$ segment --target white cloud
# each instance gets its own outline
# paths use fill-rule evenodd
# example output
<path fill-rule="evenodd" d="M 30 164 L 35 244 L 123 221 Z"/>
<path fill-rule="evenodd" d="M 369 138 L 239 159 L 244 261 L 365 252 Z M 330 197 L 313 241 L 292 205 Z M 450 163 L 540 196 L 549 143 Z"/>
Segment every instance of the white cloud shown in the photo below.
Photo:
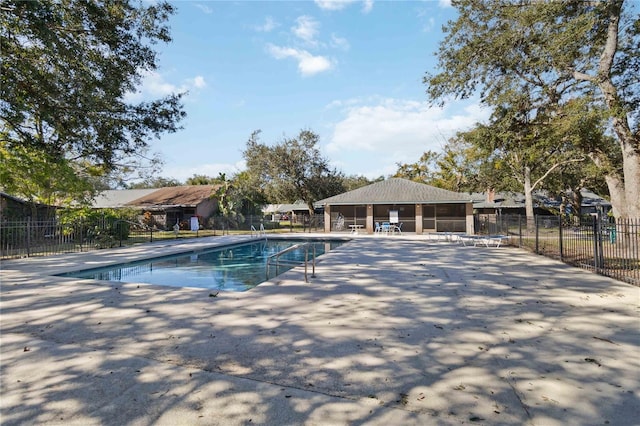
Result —
<path fill-rule="evenodd" d="M 435 27 L 436 23 L 435 18 L 431 17 L 429 17 L 423 25 L 423 32 L 427 32 L 428 33 L 432 31 Z"/>
<path fill-rule="evenodd" d="M 319 28 L 320 24 L 315 20 L 311 17 L 304 15 L 296 18 L 296 26 L 292 27 L 291 29 L 294 35 L 307 43 L 312 45 L 316 45 L 317 43 L 315 39 L 319 32 Z"/>
<path fill-rule="evenodd" d="M 295 58 L 298 62 L 298 69 L 302 75 L 307 76 L 330 70 L 333 66 L 333 64 L 330 60 L 323 56 L 315 56 L 307 51 L 288 47 L 282 47 L 269 44 L 267 47 L 267 51 L 276 59 Z"/>
<path fill-rule="evenodd" d="M 271 16 L 267 16 L 264 23 L 258 26 L 253 27 L 255 30 L 261 32 L 270 32 L 279 26 L 279 25 Z"/>
<path fill-rule="evenodd" d="M 448 8 L 452 7 L 451 0 L 439 0 L 438 3 L 439 3 L 439 7 L 444 8 Z"/>
<path fill-rule="evenodd" d="M 203 88 L 207 86 L 206 81 L 205 83 L 204 77 L 200 76 L 196 76 L 196 77 L 192 79 L 192 83 L 193 87 L 198 88 Z"/>
<path fill-rule="evenodd" d="M 321 9 L 326 10 L 342 10 L 348 5 L 354 2 L 356 0 L 315 0 L 316 5 Z"/>
<path fill-rule="evenodd" d="M 316 5 L 321 9 L 333 11 L 342 10 L 348 6 L 361 0 L 315 0 Z M 363 6 L 362 10 L 364 13 L 368 13 L 372 10 L 373 6 L 373 0 L 362 0 Z"/>
<path fill-rule="evenodd" d="M 178 91 L 178 88 L 172 84 L 166 81 L 162 75 L 154 71 L 143 73 L 143 77 L 141 91 L 142 93 L 146 93 L 153 96 L 165 96 Z"/>
<path fill-rule="evenodd" d="M 346 51 L 350 49 L 350 45 L 347 39 L 339 37 L 332 33 L 331 38 L 331 46 Z"/>
<path fill-rule="evenodd" d="M 213 12 L 213 10 L 211 8 L 204 4 L 200 3 L 195 3 L 195 7 L 201 10 L 203 13 L 208 14 L 212 14 Z"/>
<path fill-rule="evenodd" d="M 175 93 L 188 92 L 192 92 L 197 89 L 201 89 L 207 86 L 204 76 L 198 76 L 184 80 L 182 84 L 178 85 L 166 81 L 163 75 L 155 71 L 142 72 L 142 83 L 137 92 L 133 93 L 128 93 L 125 97 L 125 101 L 134 102 L 149 98 L 163 97 Z"/>
<path fill-rule="evenodd" d="M 331 103 L 334 107 L 344 106 L 345 117 L 334 125 L 331 137 L 325 149 L 339 165 L 341 161 L 348 162 L 350 157 L 359 156 L 371 159 L 363 171 L 356 172 L 373 177 L 396 171 L 395 163 L 405 163 L 414 162 L 427 150 L 439 151 L 449 138 L 459 131 L 466 130 L 478 122 L 487 120 L 489 113 L 474 103 L 456 112 L 452 111 L 454 107 L 437 108 L 429 106 L 426 102 L 392 99 L 378 99 L 364 102 L 351 100 Z"/>
<path fill-rule="evenodd" d="M 167 167 L 163 169 L 162 175 L 179 180 L 179 181 L 183 182 L 194 175 L 203 175 L 211 177 L 216 177 L 221 173 L 225 173 L 228 177 L 246 169 L 246 165 L 244 159 L 234 164 L 224 163 L 216 163 L 192 165 L 181 167 Z"/>

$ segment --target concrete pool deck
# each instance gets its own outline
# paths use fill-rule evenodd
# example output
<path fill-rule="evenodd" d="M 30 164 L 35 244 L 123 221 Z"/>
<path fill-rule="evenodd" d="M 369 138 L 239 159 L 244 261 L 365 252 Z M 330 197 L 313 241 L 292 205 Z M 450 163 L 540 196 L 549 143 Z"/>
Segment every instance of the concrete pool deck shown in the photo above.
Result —
<path fill-rule="evenodd" d="M 310 283 L 304 283 L 302 268 L 297 268 L 244 293 L 99 282 L 49 276 L 83 265 L 87 267 L 236 241 L 241 237 L 215 237 L 85 253 L 1 262 L 0 424 L 5 425 L 38 424 L 94 425 L 444 425 L 467 424 L 506 425 L 637 425 L 640 418 L 640 288 L 581 270 L 514 248 L 467 247 L 410 236 L 357 236 L 353 241 L 323 256 Z"/>

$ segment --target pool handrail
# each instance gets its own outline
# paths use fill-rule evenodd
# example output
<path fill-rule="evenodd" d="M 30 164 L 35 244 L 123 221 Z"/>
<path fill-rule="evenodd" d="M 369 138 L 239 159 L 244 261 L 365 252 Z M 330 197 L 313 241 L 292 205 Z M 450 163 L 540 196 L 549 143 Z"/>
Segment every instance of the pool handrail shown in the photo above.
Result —
<path fill-rule="evenodd" d="M 254 237 L 258 238 L 262 235 L 266 238 L 266 232 L 263 224 L 260 224 L 260 228 L 258 231 L 252 224 L 251 227 L 251 236 Z"/>
<path fill-rule="evenodd" d="M 305 248 L 304 269 L 305 282 L 308 283 L 308 267 L 309 247 L 311 244 L 313 249 L 312 262 L 312 278 L 316 277 L 315 276 L 315 268 L 316 250 L 315 246 L 310 243 L 299 243 L 301 244 L 296 244 L 281 251 L 272 255 L 268 256 L 266 264 L 266 279 L 269 280 L 269 267 L 272 259 L 276 259 L 276 277 L 278 274 L 278 268 L 279 264 L 299 265 L 300 262 L 286 260 L 284 261 L 279 259 L 281 255 L 286 253 L 303 247 Z"/>

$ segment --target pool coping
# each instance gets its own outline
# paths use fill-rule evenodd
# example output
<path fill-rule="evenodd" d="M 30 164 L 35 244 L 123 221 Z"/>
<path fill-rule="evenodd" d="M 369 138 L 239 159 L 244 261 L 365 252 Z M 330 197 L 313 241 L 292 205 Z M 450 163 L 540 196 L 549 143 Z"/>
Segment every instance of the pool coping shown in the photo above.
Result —
<path fill-rule="evenodd" d="M 123 268 L 138 266 L 147 262 L 166 260 L 179 256 L 197 255 L 212 251 L 221 250 L 269 241 L 322 242 L 334 242 L 338 241 L 346 243 L 352 240 L 345 237 L 339 238 L 308 236 L 307 235 L 299 236 L 285 235 L 287 236 L 273 236 L 269 238 L 254 238 L 230 243 L 220 242 L 203 245 L 195 250 L 187 245 L 187 250 L 177 250 L 160 254 L 156 253 L 152 256 L 145 254 L 138 258 L 127 260 L 120 259 L 109 261 L 105 261 L 103 265 L 98 266 L 78 265 L 63 272 L 55 272 L 51 275 L 57 278 L 80 279 L 115 285 L 126 283 L 163 286 L 163 284 L 148 282 L 144 280 L 136 281 L 132 280 L 102 279 L 71 275 L 84 272 L 95 271 L 105 272 L 112 268 L 119 266 Z M 277 275 L 270 279 L 265 279 L 248 288 L 241 290 L 231 290 L 224 288 L 183 285 L 167 286 L 184 288 L 203 289 L 211 291 L 224 291 L 239 292 L 248 291 L 257 286 L 276 278 Z M 304 265 L 304 260 L 289 265 L 282 273 L 295 267 Z M 322 261 L 322 256 L 327 252 L 313 258 L 309 263 L 314 265 Z M 271 257 L 277 255 L 277 253 L 270 256 Z"/>

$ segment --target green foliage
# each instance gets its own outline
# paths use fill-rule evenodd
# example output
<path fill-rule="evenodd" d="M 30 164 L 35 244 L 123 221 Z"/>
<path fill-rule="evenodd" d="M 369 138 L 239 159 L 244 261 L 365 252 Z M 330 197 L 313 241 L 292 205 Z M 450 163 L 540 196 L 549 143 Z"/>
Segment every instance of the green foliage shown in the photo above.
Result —
<path fill-rule="evenodd" d="M 342 176 L 342 185 L 345 191 L 349 191 L 360 188 L 371 184 L 375 182 L 385 180 L 382 176 L 377 179 L 373 181 L 363 176 L 352 175 L 348 176 Z"/>
<path fill-rule="evenodd" d="M 258 188 L 260 187 L 254 185 L 254 181 L 248 171 L 244 171 L 233 176 L 233 191 L 237 201 L 238 209 L 243 215 L 258 215 L 262 214 L 261 207 L 268 203 L 265 194 Z"/>
<path fill-rule="evenodd" d="M 237 208 L 239 204 L 237 194 L 234 190 L 233 181 L 227 180 L 225 175 L 221 174 L 220 178 L 222 181 L 215 190 L 212 195 L 217 200 L 218 206 L 218 215 L 222 217 L 227 224 L 237 228 L 238 224 L 243 221 L 242 215 L 238 212 Z"/>
<path fill-rule="evenodd" d="M 328 160 L 322 157 L 317 147 L 319 136 L 309 130 L 302 130 L 296 138 L 286 138 L 279 143 L 269 146 L 259 142 L 259 131 L 254 132 L 248 141 L 243 155 L 246 161 L 249 178 L 266 196 L 268 200 L 275 203 L 303 201 L 308 205 L 310 212 L 313 212 L 313 202 L 343 192 L 343 176 L 335 170 L 330 169 Z"/>
<path fill-rule="evenodd" d="M 479 170 L 478 180 L 484 183 L 486 189 L 510 190 L 524 193 L 528 217 L 533 215 L 533 207 L 532 192 L 537 189 L 542 189 L 551 178 L 558 175 L 565 167 L 584 162 L 586 158 L 563 132 L 557 132 L 556 123 L 566 121 L 564 110 L 557 107 L 552 114 L 543 113 L 533 114 L 531 105 L 519 98 L 519 102 L 496 108 L 488 125 L 479 125 L 462 136 L 476 148 L 476 152 L 482 160 Z M 565 188 L 571 187 L 571 182 L 565 182 Z"/>
<path fill-rule="evenodd" d="M 193 176 L 187 179 L 185 183 L 188 185 L 210 185 L 222 182 L 220 176 L 216 178 L 203 175 L 194 174 Z"/>
<path fill-rule="evenodd" d="M 41 162 L 40 154 L 47 160 L 50 179 L 69 179 L 74 173 L 79 181 L 91 176 L 104 175 L 132 163 L 130 158 L 145 154 L 150 139 L 178 129 L 177 123 L 183 118 L 180 93 L 147 102 L 131 103 L 127 95 L 135 91 L 144 73 L 157 69 L 156 52 L 151 48 L 156 42 L 170 42 L 167 20 L 174 11 L 173 6 L 165 2 L 141 3 L 135 7 L 130 1 L 98 2 L 80 0 L 44 1 L 8 1 L 2 3 L 0 18 L 0 42 L 2 49 L 0 80 L 0 133 L 5 150 L 25 162 Z M 46 188 L 47 181 L 34 178 L 33 182 Z M 35 197 L 41 191 L 30 190 Z"/>
<path fill-rule="evenodd" d="M 494 115 L 485 136 L 502 147 L 490 155 L 490 146 L 485 152 L 493 170 L 501 170 L 507 164 L 538 168 L 544 177 L 572 158 L 577 160 L 576 149 L 591 158 L 606 177 L 610 190 L 616 189 L 619 194 L 614 205 L 620 212 L 640 213 L 640 199 L 636 196 L 640 185 L 640 140 L 638 136 L 638 108 L 640 97 L 640 54 L 640 19 L 633 2 L 618 0 L 591 2 L 572 0 L 557 2 L 532 1 L 514 2 L 475 0 L 459 0 L 453 3 L 459 13 L 458 18 L 445 26 L 445 36 L 438 53 L 440 72 L 426 75 L 424 79 L 430 100 L 442 102 L 449 97 L 466 98 L 479 94 L 482 102 L 494 108 Z M 613 150 L 609 139 L 603 137 L 608 126 L 603 120 L 608 118 L 619 143 Z M 581 108 L 584 114 L 576 114 Z"/>
<path fill-rule="evenodd" d="M 465 133 L 449 140 L 443 149 L 442 153 L 428 151 L 423 154 L 417 163 L 409 164 L 398 164 L 399 168 L 394 177 L 400 177 L 456 192 L 484 191 L 486 187 L 479 181 L 478 176 L 481 159 L 478 155 L 478 149 L 471 141 L 465 140 Z"/>
<path fill-rule="evenodd" d="M 481 192 L 487 189 L 487 186 L 483 185 L 478 178 L 481 162 L 478 155 L 478 149 L 474 145 L 467 143 L 462 137 L 456 137 L 449 140 L 444 147 L 443 152 L 436 160 L 437 171 L 434 175 L 431 184 L 434 186 L 456 192 L 471 192 L 476 191 Z"/>
<path fill-rule="evenodd" d="M 130 231 L 130 222 L 136 222 L 137 211 L 130 209 L 100 209 L 100 210 L 85 207 L 81 208 L 59 210 L 59 216 L 60 222 L 63 226 L 63 232 L 68 233 L 74 232 L 93 242 L 97 247 L 102 248 L 113 247 L 118 243 L 128 238 Z"/>
<path fill-rule="evenodd" d="M 179 186 L 183 184 L 176 179 L 171 178 L 157 177 L 151 177 L 139 182 L 129 184 L 127 189 L 143 189 L 158 188 Z"/>
<path fill-rule="evenodd" d="M 68 205 L 73 201 L 87 202 L 94 192 L 94 188 L 86 177 L 101 172 L 90 165 L 63 159 L 52 158 L 48 153 L 26 146 L 12 146 L 5 141 L 0 141 L 0 188 L 5 192 L 25 199 L 32 203 L 41 203 L 51 205 Z"/>
<path fill-rule="evenodd" d="M 398 168 L 397 172 L 395 173 L 393 177 L 398 177 L 422 183 L 431 184 L 433 180 L 436 167 L 436 163 L 439 157 L 439 154 L 433 151 L 427 151 L 423 153 L 418 162 L 411 164 L 397 164 Z"/>
<path fill-rule="evenodd" d="M 61 223 L 71 223 L 79 221 L 96 222 L 104 220 L 108 221 L 123 220 L 135 220 L 137 214 L 137 210 L 131 208 L 113 209 L 95 209 L 88 207 L 83 207 L 79 208 L 70 208 L 59 210 L 58 215 Z"/>
<path fill-rule="evenodd" d="M 440 73 L 426 75 L 424 81 L 428 86 L 427 93 L 432 100 L 442 99 L 451 94 L 463 98 L 468 98 L 479 93 L 483 101 L 495 105 L 505 92 L 513 90 L 532 94 L 539 97 L 563 95 L 563 91 L 582 91 L 588 84 L 571 85 L 574 76 L 566 71 L 579 64 L 592 70 L 594 56 L 603 42 L 602 35 L 593 33 L 597 12 L 583 1 L 513 3 L 493 0 L 459 0 L 454 4 L 459 13 L 458 19 L 447 24 L 444 29 L 446 35 L 440 46 L 438 54 Z M 534 91 L 535 87 L 543 89 Z"/>

